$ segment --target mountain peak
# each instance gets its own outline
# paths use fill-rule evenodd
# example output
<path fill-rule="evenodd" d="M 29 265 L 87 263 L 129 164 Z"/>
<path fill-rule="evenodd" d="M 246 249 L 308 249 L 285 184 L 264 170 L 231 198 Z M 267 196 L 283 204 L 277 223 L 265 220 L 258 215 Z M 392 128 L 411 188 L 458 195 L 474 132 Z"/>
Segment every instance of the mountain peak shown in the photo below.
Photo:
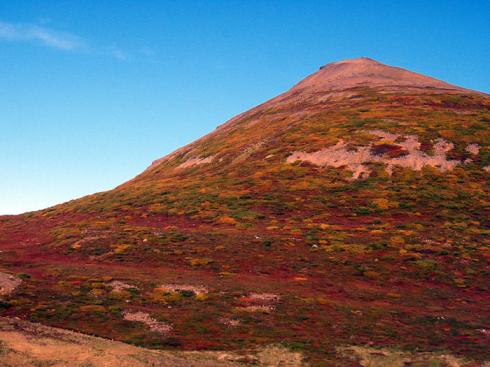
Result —
<path fill-rule="evenodd" d="M 334 64 L 342 64 L 357 65 L 361 65 L 374 64 L 383 65 L 383 64 L 371 58 L 367 57 L 361 57 L 357 58 L 347 59 L 341 61 L 330 63 L 320 68 L 321 69 L 326 66 Z"/>
<path fill-rule="evenodd" d="M 323 91 L 342 90 L 360 86 L 377 87 L 389 87 L 392 89 L 412 87 L 413 88 L 424 88 L 444 90 L 464 90 L 464 89 L 433 78 L 397 67 L 387 65 L 367 57 L 362 57 L 330 63 L 321 67 L 319 71 L 309 76 L 293 87 L 293 91 L 305 90 L 315 92 Z"/>

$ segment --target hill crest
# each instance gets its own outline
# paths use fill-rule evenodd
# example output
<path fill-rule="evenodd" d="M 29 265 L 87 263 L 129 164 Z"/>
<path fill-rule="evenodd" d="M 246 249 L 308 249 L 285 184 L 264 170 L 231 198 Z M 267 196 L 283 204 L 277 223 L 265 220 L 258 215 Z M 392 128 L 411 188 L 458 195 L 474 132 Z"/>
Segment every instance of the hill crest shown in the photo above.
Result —
<path fill-rule="evenodd" d="M 375 60 L 365 57 L 350 59 L 337 62 L 330 63 L 320 68 L 320 70 L 304 79 L 294 86 L 291 90 L 295 91 L 310 90 L 308 91 L 343 90 L 359 86 L 378 87 L 382 86 L 389 87 L 403 87 L 424 88 L 446 90 L 466 91 L 465 89 L 428 76 L 420 74 L 398 67 L 389 66 Z"/>

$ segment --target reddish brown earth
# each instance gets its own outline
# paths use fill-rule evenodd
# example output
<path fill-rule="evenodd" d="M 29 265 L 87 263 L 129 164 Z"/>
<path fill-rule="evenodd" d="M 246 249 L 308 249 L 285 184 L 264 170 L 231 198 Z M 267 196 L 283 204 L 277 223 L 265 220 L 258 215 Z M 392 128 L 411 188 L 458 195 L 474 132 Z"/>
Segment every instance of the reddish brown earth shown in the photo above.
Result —
<path fill-rule="evenodd" d="M 406 87 L 411 88 L 437 90 L 441 92 L 453 91 L 457 91 L 461 92 L 468 91 L 463 88 L 452 85 L 439 80 L 396 67 L 390 67 L 369 58 L 365 58 L 352 59 L 328 64 L 321 68 L 320 71 L 306 78 L 292 88 L 291 92 L 302 91 L 306 90 L 311 93 L 318 92 L 322 92 L 326 90 L 344 90 L 356 87 L 364 86 L 373 87 L 392 87 L 397 89 L 406 91 Z"/>
<path fill-rule="evenodd" d="M 22 283 L 1 301 L 0 315 L 11 316 L 152 348 L 180 350 L 249 350 L 277 343 L 304 354 L 313 366 L 355 366 L 359 363 L 339 351 L 357 345 L 360 357 L 368 348 L 397 348 L 405 352 L 447 353 L 464 361 L 459 365 L 476 366 L 490 360 L 490 267 L 488 191 L 490 96 L 363 58 L 330 64 L 281 95 L 228 121 L 206 136 L 157 161 L 142 174 L 111 191 L 95 194 L 38 212 L 0 218 L 0 272 L 22 277 Z M 163 334 L 142 322 L 128 320 L 128 313 L 157 325 L 170 325 Z M 341 141 L 343 162 L 334 161 L 330 154 Z M 301 159 L 287 159 L 299 151 Z"/>

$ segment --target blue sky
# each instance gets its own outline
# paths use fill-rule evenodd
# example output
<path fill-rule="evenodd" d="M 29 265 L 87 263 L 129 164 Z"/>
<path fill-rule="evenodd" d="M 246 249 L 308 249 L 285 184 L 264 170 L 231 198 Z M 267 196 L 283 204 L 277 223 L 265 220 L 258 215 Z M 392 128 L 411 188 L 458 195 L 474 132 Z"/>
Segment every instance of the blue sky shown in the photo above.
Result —
<path fill-rule="evenodd" d="M 348 58 L 367 56 L 388 64 L 400 66 L 469 88 L 490 92 L 489 62 L 490 58 L 490 1 L 301 1 L 232 0 L 196 1 L 103 1 L 16 1 L 0 1 L 0 214 L 15 213 L 42 208 L 91 193 L 109 189 L 131 178 L 146 168 L 152 161 L 201 136 L 231 117 L 284 91 L 323 64 Z"/>

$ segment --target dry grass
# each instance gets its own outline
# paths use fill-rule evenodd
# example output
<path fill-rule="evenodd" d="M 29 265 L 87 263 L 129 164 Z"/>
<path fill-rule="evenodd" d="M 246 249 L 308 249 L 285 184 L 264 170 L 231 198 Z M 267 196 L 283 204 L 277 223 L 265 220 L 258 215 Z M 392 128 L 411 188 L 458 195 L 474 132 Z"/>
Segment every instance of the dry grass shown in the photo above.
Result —
<path fill-rule="evenodd" d="M 0 318 L 0 366 L 7 367 L 48 366 L 53 367 L 148 367 L 214 367 L 269 366 L 299 367 L 304 365 L 301 354 L 291 352 L 285 348 L 272 346 L 252 354 L 243 354 L 231 352 L 182 352 L 160 351 L 145 349 L 123 343 L 50 327 L 10 318 Z"/>
<path fill-rule="evenodd" d="M 459 358 L 449 354 L 439 353 L 414 353 L 388 349 L 379 349 L 356 346 L 350 346 L 348 347 L 338 348 L 339 353 L 358 361 L 362 367 L 403 367 L 407 366 L 422 367 L 473 367 L 490 367 L 490 362 L 485 362 L 480 364 Z"/>

